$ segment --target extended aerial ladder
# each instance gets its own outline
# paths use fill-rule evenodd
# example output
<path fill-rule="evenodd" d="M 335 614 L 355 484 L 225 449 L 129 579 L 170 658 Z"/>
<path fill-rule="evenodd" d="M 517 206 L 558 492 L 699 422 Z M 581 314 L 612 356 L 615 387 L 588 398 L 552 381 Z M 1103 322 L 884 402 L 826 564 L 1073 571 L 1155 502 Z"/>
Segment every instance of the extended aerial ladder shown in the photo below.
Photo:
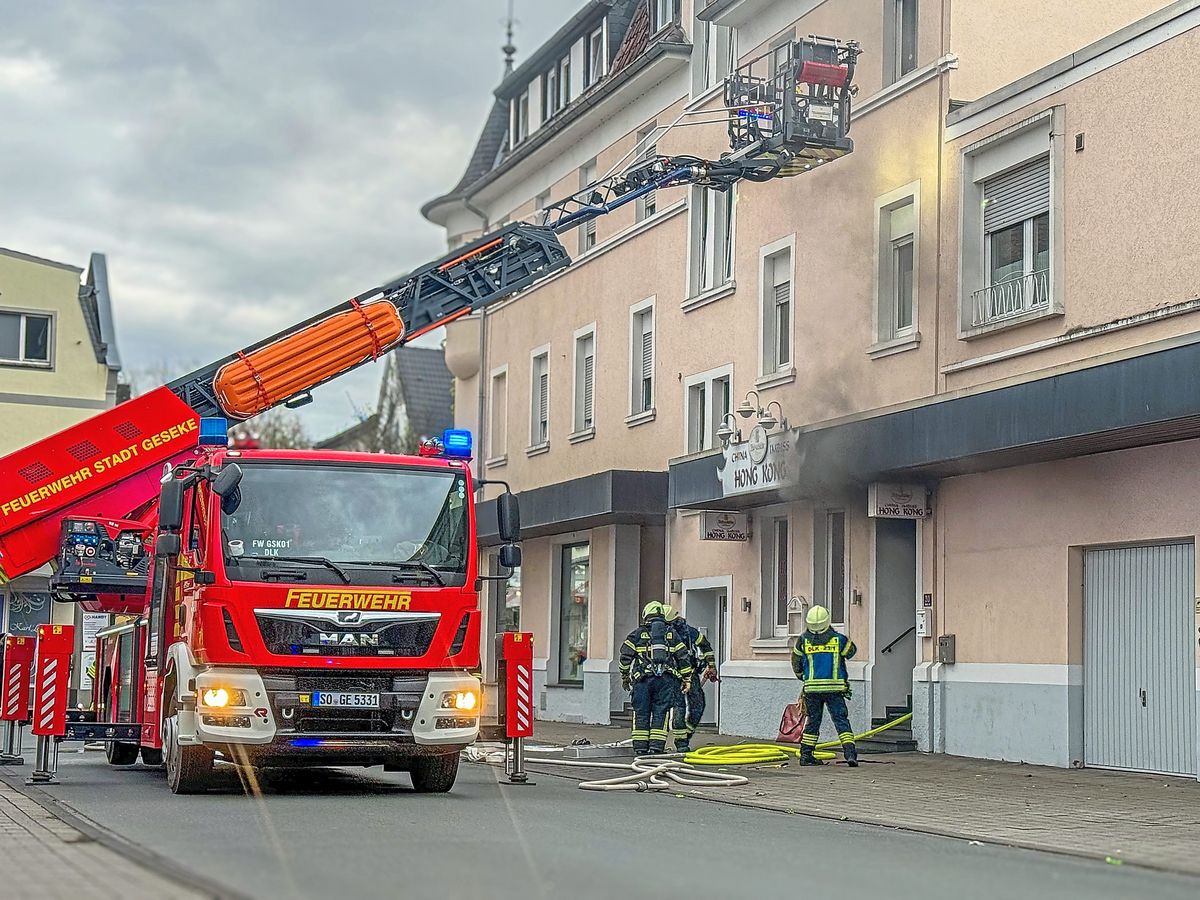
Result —
<path fill-rule="evenodd" d="M 724 191 L 741 180 L 762 181 L 799 174 L 851 152 L 850 105 L 858 44 L 811 37 L 743 65 L 726 79 L 724 97 L 731 152 L 714 161 L 688 155 L 643 157 L 540 212 L 535 222 L 517 222 L 483 236 L 405 276 L 362 293 L 311 318 L 68 429 L 0 459 L 0 584 L 57 558 L 55 587 L 74 596 L 127 594 L 149 565 L 144 543 L 150 529 L 135 518 L 158 495 L 164 463 L 177 464 L 193 453 L 200 418 L 217 416 L 241 422 L 281 404 L 292 408 L 311 401 L 311 390 L 428 332 L 519 292 L 572 263 L 557 235 L 611 212 L 655 190 L 690 184 Z M 68 536 L 62 526 L 67 518 L 115 516 L 105 528 Z"/>

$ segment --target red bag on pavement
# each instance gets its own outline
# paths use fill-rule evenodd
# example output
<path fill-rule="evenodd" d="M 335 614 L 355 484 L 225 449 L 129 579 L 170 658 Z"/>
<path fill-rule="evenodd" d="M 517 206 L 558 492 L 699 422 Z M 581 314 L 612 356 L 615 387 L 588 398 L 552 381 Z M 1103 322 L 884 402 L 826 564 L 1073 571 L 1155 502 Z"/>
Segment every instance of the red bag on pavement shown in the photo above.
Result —
<path fill-rule="evenodd" d="M 785 743 L 800 744 L 807 717 L 802 699 L 798 699 L 795 703 L 787 704 L 784 708 L 779 727 L 779 734 L 776 740 L 777 743 Z"/>

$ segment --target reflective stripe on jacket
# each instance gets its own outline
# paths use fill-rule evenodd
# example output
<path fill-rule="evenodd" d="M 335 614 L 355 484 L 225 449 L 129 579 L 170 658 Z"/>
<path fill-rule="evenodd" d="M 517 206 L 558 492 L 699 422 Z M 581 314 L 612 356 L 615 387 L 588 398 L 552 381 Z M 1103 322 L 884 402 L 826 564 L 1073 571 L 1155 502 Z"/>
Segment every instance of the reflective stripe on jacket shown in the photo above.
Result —
<path fill-rule="evenodd" d="M 803 693 L 844 693 L 850 690 L 845 660 L 852 658 L 858 649 L 847 636 L 830 629 L 819 635 L 807 631 L 798 638 L 792 652 L 792 667 L 797 677 L 803 680 Z"/>

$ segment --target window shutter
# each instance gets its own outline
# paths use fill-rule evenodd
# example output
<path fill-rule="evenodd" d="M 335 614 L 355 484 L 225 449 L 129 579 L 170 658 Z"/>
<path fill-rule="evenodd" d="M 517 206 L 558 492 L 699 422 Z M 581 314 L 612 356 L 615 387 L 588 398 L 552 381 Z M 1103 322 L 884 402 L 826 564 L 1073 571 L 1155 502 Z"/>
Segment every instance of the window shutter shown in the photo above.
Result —
<path fill-rule="evenodd" d="M 547 372 L 540 375 L 539 384 L 539 395 L 538 404 L 539 422 L 543 424 L 548 420 L 548 382 L 549 380 Z"/>
<path fill-rule="evenodd" d="M 641 378 L 648 379 L 652 378 L 653 366 L 653 333 L 652 329 L 648 328 L 642 332 L 641 355 Z"/>
<path fill-rule="evenodd" d="M 1049 210 L 1050 190 L 1050 162 L 1048 155 L 984 182 L 984 233 L 991 233 L 1036 216 Z"/>
<path fill-rule="evenodd" d="M 593 420 L 594 356 L 590 354 L 584 358 L 583 420 L 584 427 L 589 427 Z"/>
<path fill-rule="evenodd" d="M 787 304 L 790 300 L 790 282 L 786 281 L 775 286 L 775 303 L 777 307 Z"/>

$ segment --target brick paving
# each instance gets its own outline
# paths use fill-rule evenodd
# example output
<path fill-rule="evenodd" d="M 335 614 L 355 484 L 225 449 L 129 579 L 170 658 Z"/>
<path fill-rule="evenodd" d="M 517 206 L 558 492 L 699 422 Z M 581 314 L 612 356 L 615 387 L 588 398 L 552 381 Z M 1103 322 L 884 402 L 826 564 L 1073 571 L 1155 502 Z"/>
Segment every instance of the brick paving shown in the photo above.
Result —
<path fill-rule="evenodd" d="M 0 779 L 0 895 L 6 900 L 108 900 L 142 898 L 177 898 L 183 900 L 211 896 L 179 885 L 101 844 L 61 819 L 4 781 Z"/>
<path fill-rule="evenodd" d="M 1200 875 L 1200 781 L 1095 770 L 1070 770 L 919 753 L 875 754 L 857 770 L 838 765 L 802 769 L 793 763 L 783 768 L 730 767 L 752 779 L 749 785 L 734 788 L 682 789 L 676 793 L 749 807 L 891 827 Z M 567 744 L 580 736 L 598 744 L 618 740 L 627 735 L 619 728 L 538 722 L 534 743 Z M 699 733 L 693 744 L 736 743 L 739 737 Z"/>

